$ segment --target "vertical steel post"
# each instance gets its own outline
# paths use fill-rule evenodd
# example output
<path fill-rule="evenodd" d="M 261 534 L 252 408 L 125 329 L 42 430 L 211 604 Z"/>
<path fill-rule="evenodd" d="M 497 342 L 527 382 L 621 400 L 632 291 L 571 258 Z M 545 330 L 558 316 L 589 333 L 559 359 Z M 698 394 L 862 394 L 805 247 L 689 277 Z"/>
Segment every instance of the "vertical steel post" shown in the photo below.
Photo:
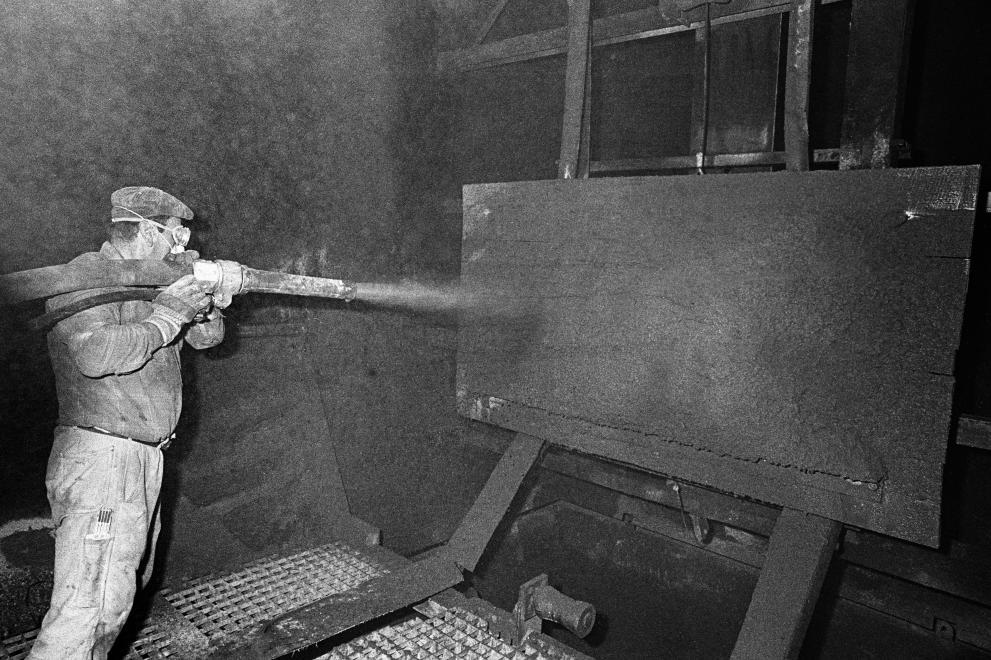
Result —
<path fill-rule="evenodd" d="M 915 0 L 854 0 L 852 6 L 843 120 L 841 132 L 841 169 L 884 168 L 893 165 L 892 142 L 900 128 L 911 25 Z"/>
<path fill-rule="evenodd" d="M 587 80 L 590 51 L 591 19 L 590 0 L 569 0 L 569 20 L 567 65 L 565 80 L 565 95 L 561 147 L 558 169 L 559 178 L 568 179 L 575 178 L 579 170 L 579 160 L 582 142 L 583 113 L 586 105 L 585 101 L 588 84 Z"/>
<path fill-rule="evenodd" d="M 810 158 L 808 118 L 813 29 L 814 0 L 794 0 L 792 9 L 789 16 L 789 29 L 787 70 L 785 90 L 784 131 L 787 169 L 794 171 L 808 170 Z"/>

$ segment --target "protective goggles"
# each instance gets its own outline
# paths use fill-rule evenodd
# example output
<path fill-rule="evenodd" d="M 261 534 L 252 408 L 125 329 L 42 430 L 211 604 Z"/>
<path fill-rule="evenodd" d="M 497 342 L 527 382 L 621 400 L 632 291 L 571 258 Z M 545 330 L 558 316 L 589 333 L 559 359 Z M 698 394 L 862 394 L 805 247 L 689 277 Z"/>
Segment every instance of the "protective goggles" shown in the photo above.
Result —
<path fill-rule="evenodd" d="M 131 209 L 124 207 L 117 207 L 135 215 L 135 218 L 111 218 L 111 222 L 134 222 L 140 220 L 145 220 L 159 228 L 172 234 L 174 248 L 183 248 L 187 245 L 191 235 L 191 231 L 188 227 L 181 225 L 174 227 L 168 227 L 156 221 L 150 219 Z"/>

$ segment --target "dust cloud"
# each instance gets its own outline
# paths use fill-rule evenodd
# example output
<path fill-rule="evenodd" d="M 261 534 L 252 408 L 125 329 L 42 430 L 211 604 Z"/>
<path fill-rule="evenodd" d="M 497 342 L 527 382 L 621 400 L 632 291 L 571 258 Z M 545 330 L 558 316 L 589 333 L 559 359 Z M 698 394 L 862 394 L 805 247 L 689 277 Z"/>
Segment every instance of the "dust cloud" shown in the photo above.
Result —
<path fill-rule="evenodd" d="M 384 307 L 398 308 L 422 312 L 478 314 L 488 316 L 517 316 L 524 313 L 522 301 L 511 292 L 495 288 L 481 289 L 476 286 L 470 288 L 456 282 L 443 284 L 428 284 L 413 282 L 381 283 L 362 283 L 357 284 L 356 300 Z"/>

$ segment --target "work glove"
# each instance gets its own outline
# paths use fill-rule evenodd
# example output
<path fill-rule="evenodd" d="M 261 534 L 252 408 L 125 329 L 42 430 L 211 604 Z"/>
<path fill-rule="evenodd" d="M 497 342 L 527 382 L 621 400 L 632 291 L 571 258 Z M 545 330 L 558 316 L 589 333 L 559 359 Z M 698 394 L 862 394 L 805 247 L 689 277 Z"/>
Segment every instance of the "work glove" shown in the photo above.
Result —
<path fill-rule="evenodd" d="M 171 253 L 165 256 L 164 260 L 173 263 L 183 266 L 192 266 L 193 262 L 201 258 L 198 252 L 194 250 L 186 250 L 180 253 Z"/>
<path fill-rule="evenodd" d="M 179 333 L 184 325 L 192 321 L 198 313 L 209 308 L 212 302 L 211 297 L 193 275 L 189 274 L 182 277 L 164 289 L 152 302 L 153 312 L 145 321 L 155 326 L 161 333 L 164 345 L 172 342 Z"/>

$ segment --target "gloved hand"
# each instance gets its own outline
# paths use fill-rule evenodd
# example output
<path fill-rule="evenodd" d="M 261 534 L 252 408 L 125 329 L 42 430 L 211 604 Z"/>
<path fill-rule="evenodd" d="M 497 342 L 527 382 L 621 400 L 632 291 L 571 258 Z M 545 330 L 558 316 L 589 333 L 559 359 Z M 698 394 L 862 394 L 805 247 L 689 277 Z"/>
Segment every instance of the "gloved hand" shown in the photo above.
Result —
<path fill-rule="evenodd" d="M 208 309 L 213 301 L 211 297 L 193 275 L 189 274 L 182 277 L 167 287 L 152 301 L 153 312 L 145 321 L 158 328 L 165 344 L 170 343 L 179 333 L 184 325 L 190 322 L 200 311 Z"/>
<path fill-rule="evenodd" d="M 199 253 L 194 250 L 186 250 L 180 253 L 169 253 L 164 259 L 165 261 L 175 263 L 184 266 L 192 266 L 193 262 L 199 259 L 200 257 Z"/>

